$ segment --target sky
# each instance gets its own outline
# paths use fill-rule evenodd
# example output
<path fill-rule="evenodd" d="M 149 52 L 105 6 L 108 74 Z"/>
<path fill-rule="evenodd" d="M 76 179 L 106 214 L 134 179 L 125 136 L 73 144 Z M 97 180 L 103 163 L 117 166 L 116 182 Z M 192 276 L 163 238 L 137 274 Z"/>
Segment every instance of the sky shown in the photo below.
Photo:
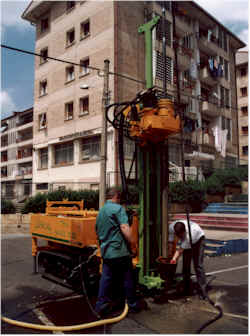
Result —
<path fill-rule="evenodd" d="M 2 119 L 12 114 L 13 111 L 22 111 L 33 106 L 34 74 L 34 56 L 27 55 L 1 48 L 1 85 L 0 96 L 1 118 Z M 35 27 L 25 20 L 21 19 L 21 15 L 28 5 L 30 1 L 26 1 L 0 0 L 1 4 L 1 19 L 0 21 L 1 43 L 14 47 L 34 51 L 35 47 Z M 197 0 L 196 2 L 219 21 L 240 38 L 243 42 L 248 43 L 248 17 L 249 13 L 248 6 L 248 0 Z M 246 46 L 245 50 L 249 50 Z"/>

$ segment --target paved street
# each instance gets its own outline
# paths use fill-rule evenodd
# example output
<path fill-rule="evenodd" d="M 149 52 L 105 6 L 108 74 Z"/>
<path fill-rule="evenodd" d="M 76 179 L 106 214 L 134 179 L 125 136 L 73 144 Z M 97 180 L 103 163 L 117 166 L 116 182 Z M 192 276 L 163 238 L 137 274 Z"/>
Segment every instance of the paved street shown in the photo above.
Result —
<path fill-rule="evenodd" d="M 2 236 L 2 315 L 22 321 L 43 324 L 46 320 L 56 325 L 65 325 L 78 324 L 95 320 L 86 303 L 82 298 L 76 297 L 71 300 L 56 301 L 47 308 L 39 310 L 34 309 L 39 303 L 67 295 L 74 294 L 69 290 L 42 279 L 40 275 L 32 275 L 31 242 L 29 236 Z M 225 315 L 202 332 L 209 334 L 248 334 L 248 254 L 239 254 L 238 255 L 205 258 L 206 272 L 216 276 L 210 293 L 212 298 L 221 302 Z M 148 298 L 149 309 L 138 314 L 130 314 L 121 322 L 106 327 L 106 333 L 123 334 L 155 334 L 159 333 L 166 334 L 182 334 L 195 333 L 202 324 L 216 316 L 207 302 L 199 301 L 196 297 L 192 297 L 190 301 L 184 302 L 183 298 L 179 299 L 173 298 L 166 304 L 155 304 L 152 299 Z M 16 327 L 2 323 L 2 333 L 13 334 L 48 333 Z M 103 327 L 80 331 L 76 333 L 103 333 Z"/>

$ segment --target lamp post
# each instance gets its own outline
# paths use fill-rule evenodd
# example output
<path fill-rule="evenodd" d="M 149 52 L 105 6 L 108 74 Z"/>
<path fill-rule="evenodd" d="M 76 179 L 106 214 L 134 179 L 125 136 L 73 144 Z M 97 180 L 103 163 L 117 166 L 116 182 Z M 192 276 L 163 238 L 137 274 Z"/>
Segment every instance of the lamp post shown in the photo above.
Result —
<path fill-rule="evenodd" d="M 101 145 L 101 152 L 100 173 L 99 195 L 99 208 L 100 208 L 104 205 L 106 198 L 106 182 L 107 160 L 107 129 L 106 108 L 109 103 L 109 66 L 110 62 L 107 58 L 105 61 L 104 59 L 104 85 L 103 89 L 102 108 L 102 124 Z"/>
<path fill-rule="evenodd" d="M 100 208 L 104 205 L 106 198 L 106 182 L 107 160 L 107 129 L 106 108 L 109 103 L 109 66 L 110 62 L 108 59 L 104 60 L 104 69 L 103 74 L 100 72 L 98 72 L 98 76 L 103 77 L 104 79 L 103 93 L 102 100 L 102 121 L 101 144 L 101 151 L 100 158 L 101 156 L 100 165 L 100 172 L 99 195 L 99 208 Z M 86 90 L 94 87 L 92 87 L 87 84 L 83 84 L 79 87 Z"/>

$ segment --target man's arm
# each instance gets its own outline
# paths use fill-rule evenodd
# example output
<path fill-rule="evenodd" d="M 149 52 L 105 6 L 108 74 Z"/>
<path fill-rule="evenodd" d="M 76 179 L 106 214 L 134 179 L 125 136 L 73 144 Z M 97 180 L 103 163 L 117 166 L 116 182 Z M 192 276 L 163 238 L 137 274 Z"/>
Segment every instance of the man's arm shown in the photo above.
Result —
<path fill-rule="evenodd" d="M 132 242 L 132 234 L 130 226 L 127 224 L 122 224 L 121 223 L 120 228 L 122 232 L 122 233 L 127 241 L 131 244 Z"/>
<path fill-rule="evenodd" d="M 180 249 L 177 249 L 171 261 L 175 262 L 176 263 L 177 262 L 179 258 L 182 254 L 184 250 L 183 248 L 178 248 Z"/>

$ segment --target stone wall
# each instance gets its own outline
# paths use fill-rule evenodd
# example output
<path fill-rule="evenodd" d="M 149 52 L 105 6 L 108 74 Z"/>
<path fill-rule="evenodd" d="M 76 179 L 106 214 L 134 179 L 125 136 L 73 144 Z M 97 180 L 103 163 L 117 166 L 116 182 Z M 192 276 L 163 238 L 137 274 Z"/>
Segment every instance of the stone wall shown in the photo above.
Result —
<path fill-rule="evenodd" d="M 11 233 L 15 234 L 20 233 L 25 234 L 29 233 L 30 221 L 31 214 L 2 214 L 1 217 L 1 233 L 4 234 L 11 234 Z"/>

